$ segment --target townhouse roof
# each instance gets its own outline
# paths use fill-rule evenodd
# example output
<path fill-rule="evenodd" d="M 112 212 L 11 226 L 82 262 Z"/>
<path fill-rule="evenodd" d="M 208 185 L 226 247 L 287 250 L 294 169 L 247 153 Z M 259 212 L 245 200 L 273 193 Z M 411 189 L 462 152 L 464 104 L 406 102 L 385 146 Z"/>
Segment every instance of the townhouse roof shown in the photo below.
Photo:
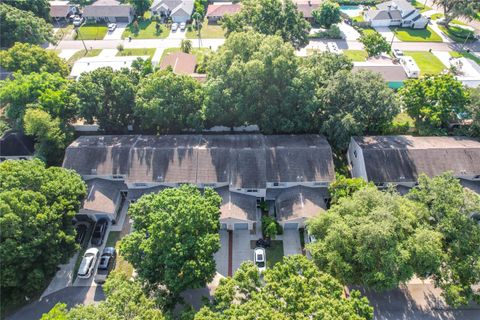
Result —
<path fill-rule="evenodd" d="M 126 185 L 121 181 L 117 181 L 102 179 L 93 179 L 87 181 L 87 195 L 83 203 L 83 209 L 92 211 L 105 213 L 110 214 L 115 214 L 115 212 L 120 195 L 120 191 L 127 189 Z"/>
<path fill-rule="evenodd" d="M 27 136 L 21 132 L 9 130 L 3 134 L 0 138 L 0 156 L 6 157 L 13 156 L 34 156 L 34 141 L 32 137 Z"/>
<path fill-rule="evenodd" d="M 167 55 L 163 58 L 160 64 L 160 69 L 165 69 L 170 66 L 175 74 L 185 74 L 189 75 L 195 73 L 195 69 L 197 64 L 197 60 L 195 55 L 182 52 L 175 52 Z"/>
<path fill-rule="evenodd" d="M 234 192 L 230 192 L 227 187 L 216 188 L 216 192 L 222 197 L 222 202 L 220 208 L 220 219 L 232 219 L 245 220 L 256 221 L 256 212 L 257 208 L 256 203 L 256 198 L 251 196 L 239 193 Z"/>
<path fill-rule="evenodd" d="M 207 10 L 206 17 L 222 17 L 225 15 L 231 15 L 237 13 L 241 10 L 241 5 L 239 4 L 235 4 L 231 3 L 233 4 L 211 4 L 209 5 Z"/>
<path fill-rule="evenodd" d="M 333 160 L 331 150 L 324 137 L 316 135 L 296 135 L 264 136 L 260 134 L 234 134 L 230 135 L 181 135 L 141 136 L 128 135 L 124 136 L 81 136 L 67 148 L 63 165 L 65 168 L 74 169 L 81 175 L 98 176 L 124 175 L 128 183 L 165 183 L 224 184 L 234 188 L 245 188 L 249 189 L 266 188 L 266 182 L 283 182 L 330 181 L 334 180 Z"/>
<path fill-rule="evenodd" d="M 400 81 L 404 81 L 408 79 L 407 75 L 406 75 L 405 71 L 401 65 L 354 65 L 352 71 L 357 72 L 363 70 L 372 71 L 370 72 L 379 73 L 386 82 Z"/>
<path fill-rule="evenodd" d="M 310 218 L 316 216 L 325 210 L 326 210 L 326 205 L 324 199 L 328 196 L 326 191 L 323 189 L 300 186 L 296 186 L 284 190 L 276 199 L 277 219 L 279 221 L 287 221 L 302 218 Z"/>
<path fill-rule="evenodd" d="M 83 13 L 84 17 L 123 17 L 130 16 L 132 12 L 133 8 L 132 6 L 127 4 L 123 4 L 116 0 L 98 0 L 92 4 L 85 7 Z"/>
<path fill-rule="evenodd" d="M 462 137 L 424 137 L 402 136 L 368 136 L 366 137 L 353 137 L 354 141 L 359 145 L 362 150 L 368 179 L 377 183 L 392 182 L 415 182 L 420 174 L 424 173 L 431 177 L 435 176 L 447 171 L 452 171 L 455 176 L 473 176 L 480 175 L 480 141 L 472 138 Z"/>

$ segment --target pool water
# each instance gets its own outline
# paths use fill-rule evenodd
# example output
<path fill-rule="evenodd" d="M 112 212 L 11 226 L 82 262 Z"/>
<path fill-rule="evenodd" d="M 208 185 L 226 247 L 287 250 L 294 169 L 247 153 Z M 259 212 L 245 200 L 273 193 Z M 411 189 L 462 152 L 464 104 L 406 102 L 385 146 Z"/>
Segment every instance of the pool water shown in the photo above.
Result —
<path fill-rule="evenodd" d="M 362 11 L 362 8 L 358 5 L 341 5 L 339 9 L 350 17 L 355 17 L 361 15 Z"/>

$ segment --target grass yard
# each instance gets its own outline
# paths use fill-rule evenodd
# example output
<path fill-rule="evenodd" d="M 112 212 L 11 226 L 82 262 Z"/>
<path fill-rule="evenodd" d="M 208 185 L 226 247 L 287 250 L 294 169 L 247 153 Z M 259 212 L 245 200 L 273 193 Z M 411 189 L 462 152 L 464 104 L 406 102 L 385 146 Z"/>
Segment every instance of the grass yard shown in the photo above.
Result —
<path fill-rule="evenodd" d="M 225 32 L 220 25 L 214 24 L 208 24 L 208 20 L 206 19 L 202 22 L 201 37 L 202 39 L 219 38 L 225 38 Z M 197 31 L 191 25 L 191 30 L 190 32 L 187 28 L 186 37 L 190 39 L 194 39 L 198 38 L 197 33 Z"/>
<path fill-rule="evenodd" d="M 375 29 L 371 28 L 358 28 L 357 31 L 364 35 L 366 35 L 377 32 Z"/>
<path fill-rule="evenodd" d="M 363 15 L 358 15 L 360 16 L 356 16 L 351 19 L 355 22 L 364 22 L 365 20 Z"/>
<path fill-rule="evenodd" d="M 474 34 L 473 30 L 466 29 L 459 26 L 451 25 L 448 28 L 444 26 L 440 25 L 438 25 L 439 29 L 443 32 L 451 39 L 456 42 L 460 42 L 461 43 L 465 42 L 468 37 L 468 42 L 470 42 L 475 41 Z"/>
<path fill-rule="evenodd" d="M 144 19 L 138 22 L 138 30 L 135 29 L 134 23 L 130 24 L 126 29 L 122 35 L 122 39 L 128 38 L 130 36 L 134 39 L 161 39 L 165 38 L 169 35 L 170 31 L 165 24 L 159 24 L 160 26 L 159 32 L 157 32 L 156 27 L 156 21 L 149 19 Z"/>
<path fill-rule="evenodd" d="M 444 16 L 445 15 L 441 13 L 438 13 L 431 15 L 431 17 L 432 20 L 437 20 L 443 18 Z M 459 25 L 467 26 L 467 24 L 459 20 L 455 20 L 455 19 L 451 21 L 451 23 Z"/>
<path fill-rule="evenodd" d="M 429 27 L 425 29 L 421 29 L 401 28 L 390 28 L 395 34 L 395 35 L 399 40 L 407 42 L 442 42 L 442 38 Z"/>
<path fill-rule="evenodd" d="M 465 51 L 459 52 L 455 51 L 451 51 L 450 54 L 452 57 L 457 58 L 463 57 L 466 58 L 470 59 L 474 61 L 479 65 L 480 65 L 480 58 L 479 58 L 473 54 Z"/>
<path fill-rule="evenodd" d="M 284 254 L 283 245 L 283 241 L 276 240 L 272 240 L 271 242 L 271 246 L 268 248 L 266 248 L 266 252 L 267 268 L 271 268 L 277 263 L 282 261 L 283 259 Z"/>
<path fill-rule="evenodd" d="M 421 75 L 432 74 L 438 74 L 442 72 L 446 67 L 435 55 L 427 51 L 404 51 L 405 56 L 410 56 L 414 59 L 421 71 Z"/>
<path fill-rule="evenodd" d="M 87 24 L 80 27 L 75 36 L 75 40 L 102 40 L 105 36 L 107 34 L 108 28 L 106 25 L 100 24 Z"/>
<path fill-rule="evenodd" d="M 132 276 L 133 272 L 133 266 L 122 257 L 119 253 L 119 243 L 121 232 L 119 231 L 111 231 L 108 236 L 106 243 L 106 247 L 115 247 L 117 252 L 117 259 L 115 267 L 115 271 L 119 271 L 122 272 L 127 275 L 128 279 Z"/>
<path fill-rule="evenodd" d="M 192 48 L 191 52 L 189 53 L 196 55 L 197 57 L 197 63 L 200 58 L 200 56 L 207 54 L 212 51 L 208 48 Z M 176 48 L 168 48 L 163 51 L 160 61 L 162 61 L 164 57 L 171 53 L 179 52 L 181 49 L 178 47 L 174 47 Z"/>
<path fill-rule="evenodd" d="M 156 50 L 155 48 L 136 48 L 134 49 L 125 49 L 117 53 L 116 56 L 148 56 L 151 58 L 152 58 Z"/>
<path fill-rule="evenodd" d="M 70 38 L 73 31 L 73 25 L 69 24 L 62 28 L 59 28 L 55 35 L 60 40 L 72 40 L 68 38 Z"/>
<path fill-rule="evenodd" d="M 366 61 L 368 57 L 368 55 L 366 51 L 362 50 L 343 50 L 344 55 L 345 55 L 353 61 L 360 62 Z"/>
<path fill-rule="evenodd" d="M 100 53 L 102 49 L 94 49 L 90 50 L 86 53 L 85 54 L 85 50 L 82 49 L 74 54 L 73 56 L 69 58 L 67 62 L 69 66 L 71 66 L 78 60 L 84 57 L 91 57 L 98 56 Z"/>
<path fill-rule="evenodd" d="M 412 3 L 412 5 L 416 8 L 420 10 L 420 14 L 421 13 L 428 11 L 433 9 L 432 8 L 428 6 L 424 5 L 423 1 L 413 0 Z"/>

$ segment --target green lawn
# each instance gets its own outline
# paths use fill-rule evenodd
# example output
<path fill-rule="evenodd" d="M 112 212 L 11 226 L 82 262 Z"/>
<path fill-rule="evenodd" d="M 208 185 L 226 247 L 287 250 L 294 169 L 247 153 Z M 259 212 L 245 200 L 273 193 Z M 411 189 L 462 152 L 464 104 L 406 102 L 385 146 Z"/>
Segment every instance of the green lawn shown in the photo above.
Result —
<path fill-rule="evenodd" d="M 102 40 L 105 36 L 107 34 L 108 28 L 106 25 L 100 24 L 88 24 L 80 27 L 75 36 L 75 40 Z"/>
<path fill-rule="evenodd" d="M 421 75 L 432 74 L 438 74 L 442 72 L 446 67 L 435 55 L 427 51 L 404 51 L 404 55 L 410 56 L 414 59 L 421 71 Z"/>
<path fill-rule="evenodd" d="M 480 65 L 480 58 L 471 53 L 469 53 L 465 51 L 460 52 L 452 51 L 450 53 L 451 56 L 456 58 L 463 57 L 470 59 L 474 61 L 478 64 Z"/>
<path fill-rule="evenodd" d="M 439 25 L 438 26 L 441 31 L 445 33 L 449 38 L 456 42 L 458 42 L 462 43 L 466 41 L 468 36 L 468 42 L 474 41 L 475 40 L 474 36 L 474 32 L 468 29 L 453 25 L 450 25 L 447 29 L 445 26 Z"/>
<path fill-rule="evenodd" d="M 362 34 L 366 35 L 377 32 L 375 29 L 371 28 L 360 28 L 356 30 L 358 31 Z"/>
<path fill-rule="evenodd" d="M 425 29 L 421 29 L 401 28 L 390 28 L 395 34 L 395 35 L 399 40 L 407 42 L 442 42 L 442 38 L 429 27 Z"/>
<path fill-rule="evenodd" d="M 70 38 L 74 27 L 72 27 L 74 26 L 70 24 L 66 26 L 62 28 L 61 28 L 57 31 L 56 36 L 61 40 L 72 40 L 68 38 Z"/>
<path fill-rule="evenodd" d="M 128 38 L 130 36 L 134 39 L 160 39 L 165 38 L 169 35 L 170 31 L 165 24 L 160 24 L 159 32 L 157 32 L 156 27 L 156 21 L 149 19 L 144 19 L 138 22 L 138 30 L 135 29 L 134 23 L 130 24 L 127 28 L 122 35 L 122 39 Z"/>
<path fill-rule="evenodd" d="M 428 11 L 433 9 L 432 8 L 423 4 L 425 3 L 422 1 L 417 0 L 413 0 L 412 3 L 412 5 L 416 8 L 420 10 L 420 13 Z"/>
<path fill-rule="evenodd" d="M 120 51 L 115 55 L 120 56 L 148 56 L 151 58 L 152 58 L 156 50 L 155 48 L 137 48 L 135 49 L 125 49 L 121 51 Z"/>
<path fill-rule="evenodd" d="M 445 15 L 441 13 L 438 13 L 431 15 L 431 17 L 432 20 L 437 20 L 443 18 L 444 16 Z M 462 25 L 467 26 L 467 24 L 459 20 L 455 20 L 455 19 L 451 21 L 451 23 L 459 25 Z"/>
<path fill-rule="evenodd" d="M 133 266 L 122 257 L 119 253 L 119 242 L 121 234 L 121 232 L 119 231 L 111 231 L 108 236 L 106 243 L 106 247 L 115 247 L 117 252 L 117 259 L 115 267 L 115 271 L 119 271 L 124 273 L 128 276 L 126 277 L 131 277 L 133 273 Z"/>
<path fill-rule="evenodd" d="M 367 60 L 368 56 L 367 52 L 364 50 L 344 50 L 343 53 L 349 58 L 353 61 L 362 62 Z"/>
<path fill-rule="evenodd" d="M 72 66 L 75 62 L 81 58 L 86 57 L 91 57 L 98 56 L 102 49 L 94 49 L 90 50 L 86 53 L 84 49 L 81 50 L 77 52 L 71 57 L 67 60 L 68 65 Z"/>
<path fill-rule="evenodd" d="M 199 57 L 208 53 L 211 51 L 209 48 L 192 48 L 191 54 L 193 54 L 197 56 L 197 62 L 199 59 Z M 168 48 L 163 51 L 160 61 L 162 61 L 164 57 L 171 53 L 178 52 L 181 50 L 180 48 L 176 47 L 174 48 Z"/>
<path fill-rule="evenodd" d="M 268 248 L 266 248 L 266 252 L 267 268 L 271 268 L 277 263 L 282 261 L 283 259 L 284 254 L 283 245 L 283 241 L 276 240 L 272 240 L 271 242 L 271 246 Z"/>
<path fill-rule="evenodd" d="M 355 22 L 364 22 L 365 20 L 363 15 L 358 15 L 360 16 L 356 16 L 351 19 Z"/>
<path fill-rule="evenodd" d="M 206 19 L 205 19 L 202 24 L 201 33 L 201 38 L 203 39 L 218 38 L 225 38 L 225 32 L 220 25 L 214 24 L 208 24 L 208 20 Z M 192 26 L 190 32 L 187 28 L 186 37 L 190 39 L 194 39 L 198 38 L 197 32 Z"/>

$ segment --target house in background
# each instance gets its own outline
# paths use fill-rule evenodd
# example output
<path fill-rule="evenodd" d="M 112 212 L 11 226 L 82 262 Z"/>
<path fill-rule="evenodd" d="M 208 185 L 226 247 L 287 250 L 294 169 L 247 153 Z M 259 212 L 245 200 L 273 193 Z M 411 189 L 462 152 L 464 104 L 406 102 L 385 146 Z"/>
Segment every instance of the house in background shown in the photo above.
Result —
<path fill-rule="evenodd" d="M 322 1 L 318 0 L 296 0 L 293 2 L 297 5 L 297 10 L 302 13 L 304 18 L 311 23 L 313 23 L 313 17 L 312 12 L 319 7 Z"/>
<path fill-rule="evenodd" d="M 67 20 L 70 16 L 76 15 L 80 13 L 80 11 L 77 6 L 74 5 L 69 3 L 69 1 L 60 1 L 56 0 L 58 1 L 49 1 L 50 7 L 50 15 L 53 20 L 58 21 L 63 21 Z"/>
<path fill-rule="evenodd" d="M 202 73 L 196 73 L 197 59 L 195 55 L 182 52 L 173 52 L 163 57 L 160 63 L 160 69 L 164 70 L 170 67 L 174 73 L 182 75 L 188 75 L 200 82 L 205 82 L 207 79 L 207 75 Z"/>
<path fill-rule="evenodd" d="M 365 70 L 380 74 L 389 87 L 393 89 L 397 89 L 403 86 L 404 81 L 408 79 L 407 75 L 402 65 L 397 65 L 393 64 L 389 65 L 373 65 L 366 63 L 359 62 L 359 63 L 355 62 L 352 72 L 357 72 L 363 70 Z"/>
<path fill-rule="evenodd" d="M 268 201 L 274 214 L 285 230 L 303 228 L 306 219 L 321 212 L 328 200 L 328 184 L 334 180 L 334 171 L 332 151 L 324 136 L 316 135 L 287 135 L 236 134 L 216 135 L 169 135 L 155 136 L 133 135 L 111 136 L 81 136 L 70 145 L 66 151 L 63 167 L 77 171 L 85 181 L 104 179 L 126 184 L 126 191 L 119 187 L 116 192 L 125 191 L 127 199 L 133 200 L 131 193 L 138 197 L 153 190 L 176 187 L 186 183 L 195 185 L 202 189 L 208 187 L 214 188 L 222 197 L 221 214 L 220 221 L 222 229 L 233 230 L 255 230 L 260 217 L 258 206 L 261 201 Z M 104 196 L 99 195 L 99 199 L 106 201 Z M 114 206 L 109 204 L 109 214 Z M 111 182 L 102 186 L 111 186 Z M 106 196 L 109 200 L 115 197 Z"/>
<path fill-rule="evenodd" d="M 352 137 L 349 146 L 347 157 L 352 177 L 360 177 L 367 181 L 371 181 L 380 187 L 386 187 L 389 183 L 406 190 L 413 187 L 417 184 L 418 176 L 423 173 L 430 177 L 436 176 L 448 171 L 452 172 L 455 177 L 470 183 L 480 183 L 480 141 L 472 138 L 447 136 L 441 137 L 388 136 L 366 136 L 362 137 Z"/>
<path fill-rule="evenodd" d="M 131 5 L 122 3 L 116 0 L 98 0 L 92 4 L 85 7 L 83 13 L 83 17 L 89 20 L 93 20 L 97 22 L 116 22 L 131 23 L 134 18 L 134 10 Z"/>
<path fill-rule="evenodd" d="M 172 21 L 176 23 L 180 23 L 189 21 L 194 10 L 194 0 L 154 0 L 150 8 L 152 15 L 158 15 L 166 18 L 171 17 Z"/>
<path fill-rule="evenodd" d="M 219 3 L 214 2 L 214 3 L 208 5 L 206 16 L 207 19 L 209 24 L 216 24 L 226 15 L 232 15 L 237 13 L 240 12 L 241 8 L 241 4 Z"/>
<path fill-rule="evenodd" d="M 367 22 L 370 22 L 372 27 L 395 27 L 393 26 L 418 29 L 425 28 L 428 23 L 428 19 L 422 16 L 417 8 L 416 8 L 409 2 L 405 0 L 393 0 L 378 4 L 374 10 L 369 10 L 364 13 L 364 17 Z"/>
<path fill-rule="evenodd" d="M 87 195 L 82 204 L 82 206 L 77 216 L 77 221 L 80 216 L 87 216 L 90 220 L 95 221 L 101 218 L 106 218 L 114 224 L 116 223 L 120 213 L 125 203 L 127 192 L 127 188 L 123 181 L 99 179 L 92 179 L 87 181 Z"/>
<path fill-rule="evenodd" d="M 7 130 L 0 138 L 0 162 L 7 160 L 28 160 L 33 159 L 35 150 L 34 149 L 34 138 L 27 136 L 21 132 L 12 130 Z"/>

